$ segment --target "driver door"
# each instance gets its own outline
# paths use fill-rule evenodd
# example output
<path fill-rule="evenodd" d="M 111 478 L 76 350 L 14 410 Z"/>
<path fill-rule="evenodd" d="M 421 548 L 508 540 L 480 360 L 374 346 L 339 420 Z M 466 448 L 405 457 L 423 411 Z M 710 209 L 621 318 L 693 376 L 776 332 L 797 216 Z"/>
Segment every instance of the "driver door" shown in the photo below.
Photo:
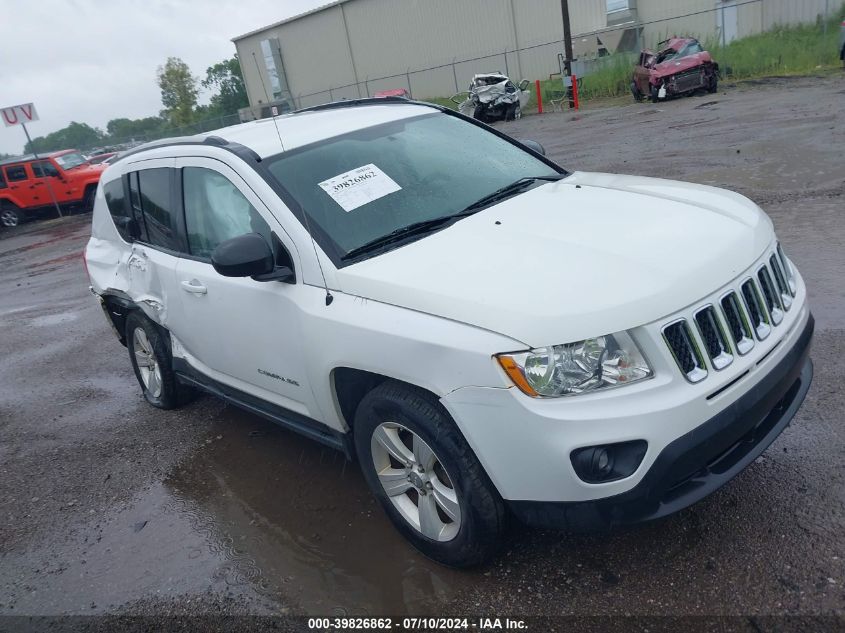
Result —
<path fill-rule="evenodd" d="M 178 340 L 174 343 L 174 356 L 182 356 L 194 369 L 218 382 L 309 417 L 319 416 L 306 374 L 299 302 L 303 289 L 302 283 L 259 282 L 249 278 L 223 277 L 211 265 L 211 252 L 222 241 L 248 233 L 260 233 L 274 248 L 278 263 L 290 266 L 295 272 L 301 269 L 293 243 L 274 217 L 243 179 L 232 169 L 218 160 L 205 158 L 183 158 L 176 161 L 183 205 L 189 253 L 177 263 L 177 283 L 180 288 L 180 311 L 171 317 L 171 331 Z"/>

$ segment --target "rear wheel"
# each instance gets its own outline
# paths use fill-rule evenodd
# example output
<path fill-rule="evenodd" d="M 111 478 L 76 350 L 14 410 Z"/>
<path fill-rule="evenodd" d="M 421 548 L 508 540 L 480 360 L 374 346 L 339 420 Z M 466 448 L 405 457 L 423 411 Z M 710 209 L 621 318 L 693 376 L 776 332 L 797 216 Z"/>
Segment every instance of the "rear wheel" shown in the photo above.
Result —
<path fill-rule="evenodd" d="M 364 475 L 372 491 L 398 530 L 423 554 L 445 565 L 463 567 L 479 564 L 489 558 L 499 548 L 506 526 L 504 504 L 479 462 L 448 415 L 432 394 L 409 386 L 389 381 L 378 386 L 365 396 L 357 410 L 353 430 L 356 450 Z"/>
<path fill-rule="evenodd" d="M 134 371 L 145 398 L 151 405 L 163 409 L 173 409 L 188 401 L 193 394 L 193 390 L 179 384 L 172 368 L 172 359 L 168 344 L 162 330 L 140 312 L 136 310 L 130 313 L 126 320 L 126 338 L 127 346 Z"/>
<path fill-rule="evenodd" d="M 18 209 L 8 203 L 0 202 L 0 223 L 2 226 L 10 228 L 15 227 L 20 223 L 20 215 Z"/>

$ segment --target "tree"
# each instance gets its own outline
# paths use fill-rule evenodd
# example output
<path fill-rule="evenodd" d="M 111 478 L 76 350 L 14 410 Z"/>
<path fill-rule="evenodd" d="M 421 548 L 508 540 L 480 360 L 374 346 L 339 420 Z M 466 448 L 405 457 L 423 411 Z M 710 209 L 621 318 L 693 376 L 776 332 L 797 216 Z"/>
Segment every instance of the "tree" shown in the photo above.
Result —
<path fill-rule="evenodd" d="M 164 65 L 159 67 L 157 71 L 157 79 L 161 92 L 161 99 L 171 124 L 175 126 L 182 126 L 190 124 L 194 118 L 194 109 L 197 104 L 198 91 L 197 78 L 192 75 L 187 64 L 179 58 L 169 57 Z"/>
<path fill-rule="evenodd" d="M 116 143 L 124 142 L 130 140 L 144 140 L 157 137 L 161 133 L 167 125 L 167 120 L 157 116 L 138 119 L 119 118 L 110 120 L 105 127 L 109 137 L 109 141 Z"/>
<path fill-rule="evenodd" d="M 73 121 L 67 126 L 45 136 L 33 139 L 32 144 L 27 143 L 25 149 L 26 154 L 33 151 L 43 152 L 67 149 L 86 149 L 94 147 L 102 143 L 104 136 L 102 131 L 87 124 Z"/>
<path fill-rule="evenodd" d="M 203 87 L 213 91 L 210 101 L 208 110 L 209 116 L 222 116 L 235 113 L 238 109 L 249 105 L 248 99 L 239 61 L 237 54 L 233 57 L 222 61 L 206 69 L 206 78 L 200 83 Z"/>

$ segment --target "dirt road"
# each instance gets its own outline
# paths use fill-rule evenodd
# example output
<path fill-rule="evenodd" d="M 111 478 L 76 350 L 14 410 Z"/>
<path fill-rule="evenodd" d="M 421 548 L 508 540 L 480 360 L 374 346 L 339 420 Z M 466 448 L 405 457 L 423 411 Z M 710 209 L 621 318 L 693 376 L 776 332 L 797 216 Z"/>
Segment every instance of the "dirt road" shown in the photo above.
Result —
<path fill-rule="evenodd" d="M 0 235 L 0 612 L 4 614 L 200 613 L 309 614 L 419 613 L 536 614 L 845 614 L 845 295 L 845 78 L 830 77 L 725 86 L 722 93 L 670 102 L 529 117 L 500 126 L 515 137 L 543 142 L 549 155 L 568 168 L 675 178 L 731 188 L 751 197 L 771 215 L 784 245 L 806 279 L 817 324 L 814 347 L 815 381 L 802 411 L 770 449 L 730 485 L 699 504 L 662 522 L 601 536 L 518 530 L 500 558 L 479 571 L 453 572 L 421 558 L 397 535 L 371 499 L 355 466 L 344 463 L 339 455 L 208 396 L 172 413 L 152 409 L 143 401 L 126 356 L 89 292 L 79 255 L 89 235 L 87 216 L 30 225 Z M 624 247 L 624 236 L 607 235 Z"/>

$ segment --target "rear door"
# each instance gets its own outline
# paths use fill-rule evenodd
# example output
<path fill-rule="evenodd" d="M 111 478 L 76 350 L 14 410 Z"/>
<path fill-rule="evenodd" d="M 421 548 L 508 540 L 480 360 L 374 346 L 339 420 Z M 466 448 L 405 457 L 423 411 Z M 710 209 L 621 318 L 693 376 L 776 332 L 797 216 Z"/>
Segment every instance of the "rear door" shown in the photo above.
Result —
<path fill-rule="evenodd" d="M 185 248 L 182 233 L 181 216 L 176 206 L 174 159 L 145 160 L 138 164 L 141 168 L 129 172 L 128 179 L 131 209 L 134 216 L 141 218 L 141 238 L 131 244 L 126 261 L 130 296 L 155 321 L 167 327 L 173 306 L 178 307 L 180 298 L 176 276 L 176 265 Z"/>
<path fill-rule="evenodd" d="M 18 206 L 22 208 L 41 206 L 36 200 L 38 200 L 31 174 L 26 163 L 16 164 L 4 166 L 4 173 L 8 191 L 13 202 Z"/>
<path fill-rule="evenodd" d="M 33 189 L 37 198 L 41 204 L 46 205 L 53 204 L 54 200 L 59 203 L 67 202 L 67 198 L 63 191 L 63 183 L 58 170 L 53 163 L 46 159 L 29 163 L 33 174 Z"/>
<path fill-rule="evenodd" d="M 275 249 L 277 264 L 300 270 L 298 255 L 291 240 L 267 208 L 242 178 L 226 164 L 213 158 L 177 158 L 178 176 L 181 188 L 189 255 L 178 262 L 177 276 L 181 300 L 181 311 L 174 319 L 172 333 L 176 335 L 184 357 L 194 368 L 212 379 L 308 417 L 319 418 L 313 394 L 305 374 L 304 347 L 300 326 L 302 315 L 299 305 L 306 293 L 302 283 L 258 282 L 248 278 L 222 277 L 211 266 L 210 256 L 216 246 L 227 239 L 248 233 L 259 233 Z"/>

